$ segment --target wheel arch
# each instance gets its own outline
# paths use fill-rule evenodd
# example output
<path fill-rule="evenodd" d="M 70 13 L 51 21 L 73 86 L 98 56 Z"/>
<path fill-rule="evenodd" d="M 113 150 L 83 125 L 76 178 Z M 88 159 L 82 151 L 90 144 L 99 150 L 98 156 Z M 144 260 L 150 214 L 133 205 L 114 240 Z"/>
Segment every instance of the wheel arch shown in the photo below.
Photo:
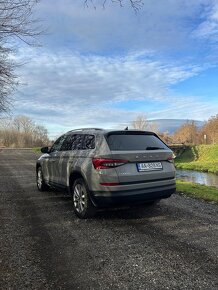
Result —
<path fill-rule="evenodd" d="M 71 173 L 69 177 L 68 190 L 69 194 L 71 194 L 71 190 L 72 186 L 76 179 L 81 178 L 82 178 L 86 186 L 89 191 L 89 196 L 95 206 L 96 204 L 94 200 L 90 191 L 88 183 L 85 177 L 80 171 L 77 170 L 72 172 Z"/>
<path fill-rule="evenodd" d="M 71 172 L 69 178 L 68 184 L 69 190 L 73 184 L 74 183 L 76 179 L 81 178 L 83 179 L 87 187 L 89 188 L 89 186 L 88 186 L 86 178 L 84 176 L 80 171 L 76 170 L 76 171 Z"/>
<path fill-rule="evenodd" d="M 42 167 L 40 163 L 38 161 L 36 164 L 36 173 L 39 167 Z"/>

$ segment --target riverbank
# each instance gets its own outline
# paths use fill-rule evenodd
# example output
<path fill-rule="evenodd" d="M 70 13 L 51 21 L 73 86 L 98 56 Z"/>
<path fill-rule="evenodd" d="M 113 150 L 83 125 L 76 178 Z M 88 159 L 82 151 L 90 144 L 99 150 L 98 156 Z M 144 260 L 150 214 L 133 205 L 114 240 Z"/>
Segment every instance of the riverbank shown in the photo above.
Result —
<path fill-rule="evenodd" d="M 202 185 L 189 182 L 186 182 L 181 180 L 177 180 L 176 182 L 177 192 L 181 194 L 184 194 L 191 197 L 198 198 L 202 199 L 206 201 L 212 201 L 218 203 L 218 189 L 216 188 L 215 187 Z"/>
<path fill-rule="evenodd" d="M 175 164 L 176 168 L 181 169 L 194 170 L 213 173 L 218 174 L 218 144 L 214 145 L 203 145 L 193 146 L 187 149 L 179 156 L 175 159 Z"/>

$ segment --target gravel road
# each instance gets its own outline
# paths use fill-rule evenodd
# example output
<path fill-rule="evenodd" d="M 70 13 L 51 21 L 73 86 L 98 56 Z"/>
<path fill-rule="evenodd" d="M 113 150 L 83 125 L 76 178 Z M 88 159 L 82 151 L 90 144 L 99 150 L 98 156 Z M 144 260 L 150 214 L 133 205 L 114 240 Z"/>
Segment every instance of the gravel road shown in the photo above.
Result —
<path fill-rule="evenodd" d="M 157 206 L 126 209 L 116 209 L 99 212 L 95 219 L 87 220 L 79 220 L 73 213 L 70 198 L 57 191 L 52 191 L 41 193 L 37 191 L 35 181 L 35 162 L 38 156 L 30 150 L 9 150 L 5 149 L 0 152 L 0 281 L 0 289 L 73 289 L 199 289 L 218 289 L 218 205 L 212 204 L 175 194 L 171 198 L 161 201 Z"/>

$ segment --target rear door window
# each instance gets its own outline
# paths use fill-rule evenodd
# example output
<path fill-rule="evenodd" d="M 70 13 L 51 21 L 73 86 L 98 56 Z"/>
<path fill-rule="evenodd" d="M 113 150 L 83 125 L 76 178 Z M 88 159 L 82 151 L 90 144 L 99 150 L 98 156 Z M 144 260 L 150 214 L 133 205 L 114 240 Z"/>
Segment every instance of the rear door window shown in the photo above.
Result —
<path fill-rule="evenodd" d="M 148 134 L 135 134 L 128 133 L 124 134 L 111 134 L 106 137 L 109 147 L 112 151 L 122 151 L 153 150 L 164 149 L 168 149 L 168 148 L 159 138 L 154 135 Z"/>
<path fill-rule="evenodd" d="M 61 148 L 61 151 L 75 150 L 79 150 L 83 149 L 82 147 L 84 135 L 80 134 L 75 134 L 73 135 L 68 135 L 65 140 Z"/>
<path fill-rule="evenodd" d="M 73 135 L 67 135 L 66 138 L 63 143 L 61 149 L 61 151 L 76 150 L 81 150 L 94 149 L 95 147 L 95 137 L 94 135 L 86 134 L 75 134 Z"/>

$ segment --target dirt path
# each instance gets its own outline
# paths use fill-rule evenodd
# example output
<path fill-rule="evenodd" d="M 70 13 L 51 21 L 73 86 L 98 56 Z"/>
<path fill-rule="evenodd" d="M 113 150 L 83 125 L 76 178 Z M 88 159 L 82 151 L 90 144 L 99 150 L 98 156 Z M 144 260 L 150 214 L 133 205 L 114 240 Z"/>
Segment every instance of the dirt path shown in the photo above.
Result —
<path fill-rule="evenodd" d="M 37 191 L 35 183 L 35 161 L 38 156 L 29 150 L 8 150 L 4 149 L 0 153 L 0 289 L 121 289 L 218 289 L 218 206 L 178 195 L 162 201 L 154 207 L 135 208 L 122 210 L 109 210 L 99 212 L 96 218 L 91 220 L 80 220 L 75 217 L 69 197 L 65 197 L 62 193 L 53 191 L 42 193 Z"/>

